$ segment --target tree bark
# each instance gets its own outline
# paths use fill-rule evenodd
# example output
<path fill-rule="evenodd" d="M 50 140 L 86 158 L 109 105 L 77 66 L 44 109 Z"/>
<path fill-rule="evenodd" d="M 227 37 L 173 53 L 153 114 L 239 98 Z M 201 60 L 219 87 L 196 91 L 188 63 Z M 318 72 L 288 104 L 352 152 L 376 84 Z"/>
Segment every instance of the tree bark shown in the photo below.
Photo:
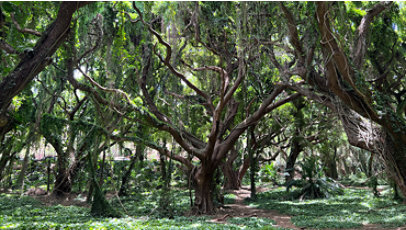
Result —
<path fill-rule="evenodd" d="M 226 162 L 222 165 L 221 169 L 222 169 L 225 180 L 224 187 L 225 190 L 238 190 L 241 184 L 238 175 L 239 171 L 234 170 L 233 168 L 233 164 L 236 159 L 237 159 L 238 155 L 238 151 L 234 148 L 230 151 L 230 153 Z"/>
<path fill-rule="evenodd" d="M 212 165 L 208 165 L 202 164 L 197 170 L 194 176 L 195 198 L 194 205 L 191 210 L 196 214 L 213 214 L 216 212 L 215 207 L 213 201 L 213 178 L 215 169 Z"/>
<path fill-rule="evenodd" d="M 294 179 L 295 171 L 294 167 L 297 159 L 299 155 L 302 151 L 303 147 L 301 142 L 303 137 L 302 130 L 305 124 L 304 125 L 303 114 L 302 109 L 305 107 L 304 100 L 301 96 L 300 98 L 296 99 L 293 103 L 296 109 L 296 112 L 294 113 L 295 125 L 295 132 L 293 138 L 292 137 L 291 150 L 286 163 L 285 171 L 289 174 L 285 177 L 285 182 L 288 182 Z"/>
<path fill-rule="evenodd" d="M 383 157 L 388 172 L 391 178 L 393 179 L 404 197 L 406 197 L 406 162 L 404 157 L 406 150 L 406 144 L 403 142 L 401 142 L 401 137 L 392 136 L 387 133 L 385 139 L 385 144 L 384 149 L 382 153 L 382 159 Z"/>
<path fill-rule="evenodd" d="M 285 183 L 289 182 L 289 181 L 293 180 L 293 179 L 295 175 L 295 169 L 294 167 L 297 159 L 302 150 L 301 145 L 300 145 L 297 137 L 294 137 L 292 141 L 292 145 L 290 153 L 287 160 L 285 168 L 285 172 L 287 172 L 287 174 L 285 177 Z"/>
<path fill-rule="evenodd" d="M 225 163 L 222 168 L 225 180 L 224 189 L 227 190 L 238 190 L 240 186 L 240 183 L 238 175 L 238 171 L 233 170 L 232 165 Z"/>

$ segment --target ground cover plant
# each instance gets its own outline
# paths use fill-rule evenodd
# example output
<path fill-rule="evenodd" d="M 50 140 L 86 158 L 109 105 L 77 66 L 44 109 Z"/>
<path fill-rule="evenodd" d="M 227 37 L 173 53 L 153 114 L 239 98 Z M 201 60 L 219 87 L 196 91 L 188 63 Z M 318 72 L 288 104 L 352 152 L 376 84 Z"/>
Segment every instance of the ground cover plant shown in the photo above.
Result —
<path fill-rule="evenodd" d="M 214 223 L 210 222 L 211 217 L 199 217 L 193 216 L 187 217 L 178 215 L 170 219 L 159 217 L 158 214 L 150 211 L 157 208 L 157 203 L 153 200 L 139 200 L 137 201 L 125 199 L 120 200 L 124 204 L 127 216 L 122 218 L 97 218 L 90 215 L 89 207 L 69 206 L 56 205 L 54 206 L 48 206 L 44 205 L 39 201 L 31 197 L 21 197 L 17 195 L 3 195 L 0 196 L 0 204 L 2 208 L 0 212 L 0 229 L 85 229 L 203 229 L 211 229 L 215 230 L 226 229 L 234 230 L 245 229 L 282 229 L 271 226 L 276 222 L 268 219 L 252 217 L 240 218 L 233 218 L 225 224 L 221 223 Z M 178 199 L 188 200 L 185 196 L 179 196 Z M 189 205 L 179 204 L 184 210 Z M 116 208 L 119 208 L 118 204 L 113 202 Z"/>
<path fill-rule="evenodd" d="M 406 204 L 392 199 L 394 194 L 386 193 L 380 197 L 375 197 L 370 189 L 360 188 L 346 188 L 343 195 L 333 196 L 329 198 L 300 201 L 294 198 L 296 193 L 300 193 L 300 189 L 288 192 L 282 188 L 258 194 L 258 201 L 246 201 L 250 206 L 258 208 L 277 210 L 281 212 L 292 216 L 291 220 L 297 227 L 334 229 L 337 228 L 359 228 L 366 224 L 380 224 L 382 228 L 389 227 L 404 227 L 406 222 Z"/>

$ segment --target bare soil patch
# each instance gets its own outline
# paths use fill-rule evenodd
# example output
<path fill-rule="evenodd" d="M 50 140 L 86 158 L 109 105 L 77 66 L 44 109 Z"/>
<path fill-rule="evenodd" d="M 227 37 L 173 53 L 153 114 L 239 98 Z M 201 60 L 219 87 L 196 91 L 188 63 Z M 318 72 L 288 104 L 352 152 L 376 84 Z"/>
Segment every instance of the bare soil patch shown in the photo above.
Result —
<path fill-rule="evenodd" d="M 228 218 L 237 217 L 255 217 L 268 218 L 276 221 L 275 227 L 279 227 L 293 229 L 302 229 L 295 226 L 291 221 L 291 217 L 287 215 L 279 213 L 278 211 L 272 210 L 268 210 L 258 209 L 248 206 L 244 204 L 244 199 L 250 197 L 250 190 L 246 187 L 243 186 L 240 190 L 234 190 L 228 191 L 235 195 L 236 195 L 235 204 L 226 205 L 227 208 L 221 209 L 218 212 L 211 221 L 217 223 L 226 223 Z M 258 192 L 263 192 L 268 189 L 260 188 L 259 187 Z"/>

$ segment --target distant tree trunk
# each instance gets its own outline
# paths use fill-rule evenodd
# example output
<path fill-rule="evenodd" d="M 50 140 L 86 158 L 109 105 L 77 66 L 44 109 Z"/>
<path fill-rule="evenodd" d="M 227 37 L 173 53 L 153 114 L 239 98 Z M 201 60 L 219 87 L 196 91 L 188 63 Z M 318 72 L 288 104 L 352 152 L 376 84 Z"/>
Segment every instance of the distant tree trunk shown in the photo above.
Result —
<path fill-rule="evenodd" d="M 2 148 L 1 156 L 0 161 L 0 180 L 1 182 L 4 176 L 4 171 L 6 168 L 7 163 L 11 161 L 11 160 L 14 156 L 17 153 L 11 153 L 12 148 L 11 141 L 9 146 L 5 146 L 5 148 Z"/>
<path fill-rule="evenodd" d="M 118 211 L 113 208 L 106 199 L 101 189 L 99 184 L 97 182 L 95 168 L 95 163 L 93 160 L 92 153 L 89 153 L 88 156 L 90 168 L 91 180 L 92 186 L 94 191 L 93 194 L 93 198 L 91 208 L 91 212 L 90 212 L 92 216 L 101 217 L 120 217 L 121 215 Z"/>
<path fill-rule="evenodd" d="M 128 182 L 130 178 L 132 172 L 134 168 L 135 164 L 137 160 L 137 158 L 136 156 L 132 156 L 131 159 L 130 164 L 128 168 L 124 174 L 122 178 L 122 180 L 120 188 L 118 195 L 120 196 L 124 196 L 127 195 L 127 188 Z"/>
<path fill-rule="evenodd" d="M 254 128 L 255 127 L 249 127 L 247 131 L 247 137 L 248 135 L 247 142 L 248 153 L 250 164 L 250 183 L 251 193 L 250 197 L 251 199 L 255 199 L 257 198 L 256 191 L 256 177 L 255 179 L 256 171 L 257 159 L 254 154 L 255 154 L 255 150 L 253 148 Z"/>
<path fill-rule="evenodd" d="M 103 153 L 102 160 L 100 168 L 101 169 L 100 171 L 100 175 L 99 182 L 100 186 L 102 186 L 104 181 L 104 172 L 105 160 L 106 154 L 104 149 Z"/>
<path fill-rule="evenodd" d="M 230 154 L 228 158 L 221 168 L 223 172 L 225 180 L 224 187 L 224 189 L 229 190 L 238 190 L 241 184 L 239 178 L 239 171 L 234 170 L 233 168 L 233 164 L 235 160 L 238 156 L 238 151 L 234 148 L 233 147 L 231 151 L 230 149 Z"/>
<path fill-rule="evenodd" d="M 336 180 L 337 178 L 338 180 L 337 162 L 337 147 L 334 147 L 334 152 L 333 156 L 330 157 L 330 154 L 327 158 L 325 163 L 327 167 L 325 169 L 326 176 L 327 176 Z"/>
<path fill-rule="evenodd" d="M 164 184 L 167 178 L 166 163 L 166 156 L 162 154 L 160 154 L 160 162 L 161 176 L 161 180 Z M 166 140 L 164 140 L 163 143 L 164 148 L 166 148 Z"/>
<path fill-rule="evenodd" d="M 294 167 L 296 163 L 296 161 L 298 157 L 302 151 L 302 148 L 296 135 L 292 140 L 291 146 L 291 150 L 286 163 L 285 170 L 287 173 L 285 177 L 285 183 L 289 182 L 289 181 L 293 180 L 293 179 L 295 175 L 295 169 Z"/>
<path fill-rule="evenodd" d="M 50 158 L 48 158 L 47 160 L 46 158 L 47 170 L 47 193 L 49 193 L 50 189 L 51 177 L 50 179 L 51 169 L 51 165 Z M 45 147 L 46 149 L 46 144 Z"/>
<path fill-rule="evenodd" d="M 16 183 L 15 186 L 16 188 L 20 188 L 22 191 L 23 194 L 24 190 L 24 181 L 29 161 L 30 147 L 28 144 L 24 158 L 22 164 L 21 170 Z"/>
<path fill-rule="evenodd" d="M 221 168 L 223 172 L 225 180 L 224 189 L 227 190 L 238 190 L 240 186 L 240 183 L 238 175 L 238 171 L 236 171 L 231 167 L 233 166 L 225 162 Z"/>
<path fill-rule="evenodd" d="M 295 169 L 294 167 L 296 163 L 296 161 L 298 157 L 303 150 L 303 147 L 301 143 L 303 138 L 302 134 L 302 130 L 305 124 L 304 125 L 303 114 L 302 109 L 305 107 L 304 100 L 301 96 L 300 98 L 296 99 L 293 103 L 296 109 L 296 111 L 294 114 L 295 123 L 294 124 L 295 126 L 295 130 L 294 135 L 292 139 L 291 146 L 291 150 L 287 160 L 286 163 L 285 171 L 288 173 L 285 177 L 285 183 L 290 182 L 288 181 L 294 180 L 293 179 L 295 175 Z"/>
<path fill-rule="evenodd" d="M 406 144 L 402 140 L 401 138 L 387 134 L 385 139 L 385 143 L 384 150 L 382 156 L 384 160 L 387 170 L 390 176 L 395 182 L 398 188 L 402 194 L 402 198 L 406 198 L 406 162 L 404 158 L 406 148 Z"/>
<path fill-rule="evenodd" d="M 13 183 L 12 178 L 13 167 L 15 159 L 15 158 L 11 157 L 8 163 L 8 164 L 5 177 L 6 178 L 8 178 L 4 180 L 6 181 L 6 184 L 5 189 L 11 188 L 12 186 L 12 181 Z M 6 180 L 9 179 L 8 180 L 8 184 Z"/>
<path fill-rule="evenodd" d="M 344 171 L 344 176 L 349 175 L 351 173 L 350 170 L 349 166 L 348 166 L 345 158 L 343 158 L 342 160 L 341 158 L 342 165 L 343 163 Z"/>
<path fill-rule="evenodd" d="M 367 176 L 370 177 L 374 175 L 373 168 L 374 155 L 376 154 L 373 153 L 372 152 L 368 161 L 368 172 Z"/>
<path fill-rule="evenodd" d="M 250 166 L 250 162 L 248 157 L 246 157 L 243 162 L 243 163 L 240 167 L 238 173 L 238 179 L 241 187 L 243 179 Z"/>
<path fill-rule="evenodd" d="M 56 196 L 61 197 L 66 195 L 70 193 L 71 191 L 72 185 L 69 180 L 68 178 L 69 178 L 68 172 L 65 170 L 58 170 L 58 174 L 57 174 L 54 186 L 54 190 L 53 192 Z"/>

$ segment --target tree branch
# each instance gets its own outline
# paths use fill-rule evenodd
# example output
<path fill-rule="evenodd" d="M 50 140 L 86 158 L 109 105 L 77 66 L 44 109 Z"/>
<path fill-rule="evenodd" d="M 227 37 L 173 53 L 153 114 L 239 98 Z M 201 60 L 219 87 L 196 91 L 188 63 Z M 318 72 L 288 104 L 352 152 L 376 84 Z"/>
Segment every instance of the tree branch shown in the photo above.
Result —
<path fill-rule="evenodd" d="M 89 2 L 62 2 L 59 9 L 58 14 L 55 20 L 42 35 L 42 36 L 37 42 L 32 52 L 30 52 L 24 56 L 20 62 L 10 74 L 1 81 L 0 86 L 0 110 L 0 114 L 5 113 L 14 96 L 20 93 L 36 75 L 42 71 L 50 62 L 48 60 L 53 55 L 60 45 L 65 39 L 68 33 L 73 13 L 78 9 Z"/>
<path fill-rule="evenodd" d="M 305 55 L 303 51 L 302 45 L 300 41 L 297 29 L 297 25 L 296 24 L 293 16 L 290 11 L 286 8 L 282 2 L 279 3 L 280 7 L 282 10 L 287 20 L 289 33 L 290 41 L 294 48 L 295 48 L 296 54 L 296 55 L 299 59 L 300 66 L 304 64 L 304 57 Z"/>
<path fill-rule="evenodd" d="M 6 53 L 13 54 L 21 55 L 21 53 L 17 52 L 13 47 L 6 42 L 4 40 L 0 39 L 0 49 L 4 50 Z"/>
<path fill-rule="evenodd" d="M 16 28 L 19 32 L 24 33 L 31 34 L 38 37 L 41 37 L 41 33 L 37 31 L 27 28 L 21 28 L 21 27 L 15 19 L 14 17 L 14 13 L 10 13 L 11 19 Z"/>
<path fill-rule="evenodd" d="M 367 48 L 367 44 L 366 40 L 369 30 L 370 25 L 374 18 L 375 17 L 385 10 L 389 8 L 393 3 L 392 1 L 390 2 L 381 2 L 375 5 L 370 9 L 368 10 L 366 15 L 364 15 L 359 26 L 358 27 L 356 33 L 357 33 L 357 37 L 355 47 L 353 51 L 353 58 L 354 64 L 356 68 L 360 69 L 363 63 L 364 58 Z"/>
<path fill-rule="evenodd" d="M 136 7 L 135 2 L 134 1 L 133 6 L 133 7 L 137 12 L 140 18 L 140 20 L 148 29 L 158 40 L 160 44 L 164 45 L 166 49 L 166 56 L 164 59 L 159 55 L 157 55 L 164 64 L 168 67 L 170 71 L 182 80 L 186 85 L 204 98 L 205 98 L 207 102 L 211 105 L 212 105 L 211 97 L 202 91 L 189 81 L 187 79 L 184 75 L 175 69 L 170 63 L 170 61 L 172 53 L 172 49 L 170 45 L 165 41 L 163 39 L 152 27 L 152 26 L 144 21 L 143 16 L 140 10 Z"/>
<path fill-rule="evenodd" d="M 316 13 L 319 28 L 321 35 L 321 44 L 323 48 L 323 55 L 325 59 L 326 72 L 328 87 L 342 100 L 349 106 L 362 116 L 369 118 L 379 123 L 380 119 L 369 103 L 370 99 L 358 89 L 353 80 L 354 76 L 354 71 L 349 64 L 346 56 L 338 44 L 334 35 L 330 27 L 330 22 L 328 14 L 327 2 L 317 2 Z M 351 86 L 351 89 L 344 89 L 341 85 L 345 82 Z"/>
<path fill-rule="evenodd" d="M 194 137 L 190 142 L 192 143 L 196 143 L 195 137 L 193 135 L 182 135 L 182 132 L 185 130 L 182 126 L 181 131 L 175 129 L 173 124 L 169 118 L 160 112 L 154 102 L 150 96 L 146 87 L 147 76 L 150 72 L 151 60 L 150 54 L 145 57 L 145 65 L 142 74 L 142 76 L 139 81 L 140 87 L 146 103 L 151 113 L 155 115 L 162 123 L 154 126 L 158 128 L 158 129 L 166 131 L 170 134 L 183 149 L 189 153 L 194 155 L 200 159 L 203 159 L 203 155 L 202 150 L 194 147 L 189 144 L 190 143 L 185 142 L 184 137 Z M 150 53 L 146 50 L 144 50 L 144 54 Z"/>

